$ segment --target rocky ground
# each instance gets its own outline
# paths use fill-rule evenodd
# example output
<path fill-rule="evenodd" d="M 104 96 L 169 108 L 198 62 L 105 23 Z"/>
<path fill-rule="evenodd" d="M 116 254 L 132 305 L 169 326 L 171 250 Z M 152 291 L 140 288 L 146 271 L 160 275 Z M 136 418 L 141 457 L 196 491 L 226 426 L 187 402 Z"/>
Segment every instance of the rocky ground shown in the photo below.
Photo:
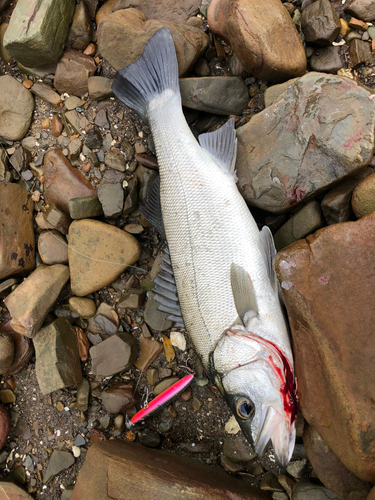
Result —
<path fill-rule="evenodd" d="M 196 0 L 157 2 L 46 0 L 42 8 L 35 0 L 0 1 L 0 276 L 0 498 L 90 499 L 121 498 L 124 491 L 132 491 L 127 498 L 182 498 L 182 485 L 193 488 L 197 499 L 207 490 L 211 498 L 298 500 L 321 499 L 372 500 L 375 471 L 373 406 L 375 401 L 372 346 L 375 221 L 374 127 L 375 123 L 375 8 L 372 0 L 267 2 L 240 0 L 236 2 Z M 216 387 L 209 383 L 189 338 L 157 309 L 152 290 L 161 260 L 163 237 L 140 215 L 139 206 L 159 172 L 149 128 L 113 96 L 111 86 L 115 71 L 138 59 L 148 38 L 162 26 L 168 26 L 176 46 L 185 116 L 195 135 L 217 129 L 231 116 L 235 118 L 238 142 L 237 176 L 239 188 L 260 227 L 269 225 L 279 251 L 275 264 L 291 327 L 300 402 L 295 451 L 286 471 L 278 469 L 271 447 L 260 460 L 242 435 Z M 196 376 L 190 387 L 158 413 L 129 431 L 125 423 L 136 411 L 178 379 L 191 372 Z M 169 451 L 155 478 L 148 467 L 162 456 L 160 450 Z M 173 485 L 181 485 L 178 495 L 159 479 L 164 474 L 174 474 Z M 195 459 L 204 478 L 186 458 Z M 211 474 L 217 490 L 208 482 Z"/>

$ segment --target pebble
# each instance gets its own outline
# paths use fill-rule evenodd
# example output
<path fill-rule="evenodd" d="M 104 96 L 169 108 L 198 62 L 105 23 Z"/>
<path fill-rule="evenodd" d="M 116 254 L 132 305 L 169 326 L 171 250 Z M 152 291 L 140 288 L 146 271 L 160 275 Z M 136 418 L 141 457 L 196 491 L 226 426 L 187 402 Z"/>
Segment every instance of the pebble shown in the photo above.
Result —
<path fill-rule="evenodd" d="M 11 141 L 21 140 L 25 136 L 29 129 L 34 109 L 34 100 L 31 93 L 20 83 L 15 79 L 7 74 L 0 77 L 0 136 Z"/>
<path fill-rule="evenodd" d="M 115 428 L 120 432 L 122 432 L 124 430 L 125 426 L 125 418 L 123 414 L 120 414 L 115 417 L 114 422 Z"/>
<path fill-rule="evenodd" d="M 0 450 L 2 449 L 7 439 L 10 430 L 10 426 L 11 422 L 10 415 L 6 407 L 1 404 L 0 405 Z"/>
<path fill-rule="evenodd" d="M 13 361 L 15 348 L 13 338 L 9 335 L 5 333 L 0 333 L 0 374 L 5 374 L 10 368 Z"/>
<path fill-rule="evenodd" d="M 55 450 L 52 454 L 49 461 L 46 472 L 43 479 L 43 483 L 46 484 L 55 476 L 63 470 L 67 469 L 73 465 L 75 461 L 74 457 L 70 452 L 64 451 Z"/>
<path fill-rule="evenodd" d="M 134 362 L 137 356 L 137 347 L 133 338 L 130 334 L 119 332 L 95 346 L 91 347 L 90 352 L 92 360 L 92 370 L 94 374 L 107 377 L 128 370 Z"/>
<path fill-rule="evenodd" d="M 5 50 L 4 43 L 4 39 L 6 31 L 8 27 L 8 23 L 4 23 L 0 25 L 0 56 L 3 61 L 7 64 L 11 62 L 12 57 L 6 49 Z"/>
<path fill-rule="evenodd" d="M 69 306 L 71 310 L 76 312 L 82 318 L 87 319 L 95 315 L 96 311 L 96 307 L 95 303 L 92 299 L 88 298 L 78 297 L 71 297 L 69 300 Z"/>
<path fill-rule="evenodd" d="M 78 383 L 77 388 L 76 405 L 77 409 L 81 411 L 82 412 L 86 412 L 88 408 L 89 399 L 90 391 L 90 385 L 87 379 L 83 378 L 82 378 L 80 382 Z"/>
<path fill-rule="evenodd" d="M 124 203 L 124 190 L 120 184 L 107 184 L 103 182 L 99 184 L 97 192 L 98 194 L 98 198 L 102 206 L 103 211 L 106 218 L 115 218 L 119 216 L 122 212 L 123 207 Z"/>
<path fill-rule="evenodd" d="M 96 194 L 89 196 L 83 196 L 75 198 L 70 199 L 68 203 L 69 213 L 70 216 L 73 220 L 90 218 L 92 217 L 96 217 L 102 214 L 103 212 L 102 206 Z"/>
<path fill-rule="evenodd" d="M 232 474 L 236 474 L 244 469 L 244 465 L 232 462 L 228 457 L 227 457 L 223 454 L 221 454 L 220 457 L 220 463 L 223 468 L 228 472 Z"/>
<path fill-rule="evenodd" d="M 56 92 L 47 84 L 40 82 L 35 82 L 31 88 L 31 92 L 38 97 L 44 101 L 52 105 L 53 106 L 57 107 L 61 104 L 61 99 L 60 95 Z"/>
<path fill-rule="evenodd" d="M 372 64 L 374 59 L 372 53 L 370 44 L 364 41 L 357 39 L 353 39 L 350 43 L 349 49 L 350 57 L 353 67 L 355 67 L 360 64 Z"/>
<path fill-rule="evenodd" d="M 134 395 L 135 387 L 134 382 L 121 382 L 113 385 L 101 393 L 101 398 L 105 411 L 111 414 L 124 413 L 135 405 L 137 401 Z"/>
<path fill-rule="evenodd" d="M 120 314 L 125 314 L 127 308 L 133 309 L 137 309 L 143 305 L 146 293 L 142 290 L 133 288 L 130 288 L 119 300 L 117 304 L 117 309 Z"/>
<path fill-rule="evenodd" d="M 298 481 L 295 485 L 293 489 L 293 500 L 342 500 L 341 498 L 323 486 L 312 483 L 307 480 L 303 481 Z"/>
<path fill-rule="evenodd" d="M 53 203 L 50 203 L 47 209 L 43 214 L 45 221 L 62 234 L 67 235 L 71 221 L 70 217 L 69 217 Z"/>
<path fill-rule="evenodd" d="M 68 248 L 66 240 L 62 234 L 55 230 L 51 231 L 43 231 L 40 235 L 38 241 L 38 250 L 40 257 L 44 264 L 50 265 L 59 264 L 68 264 Z"/>
<path fill-rule="evenodd" d="M 260 487 L 262 490 L 269 491 L 284 491 L 284 489 L 279 482 L 277 476 L 273 473 L 271 471 L 267 471 L 262 478 L 262 479 Z"/>
<path fill-rule="evenodd" d="M 311 69 L 315 71 L 320 71 L 335 74 L 344 66 L 343 60 L 341 59 L 340 52 L 340 47 L 330 46 L 331 47 L 321 48 L 315 51 L 310 60 Z"/>
<path fill-rule="evenodd" d="M 310 43 L 314 43 L 320 45 L 330 45 L 335 40 L 341 29 L 341 24 L 339 18 L 336 13 L 333 5 L 327 0 L 317 0 L 302 11 L 301 22 L 302 28 L 306 41 Z"/>
<path fill-rule="evenodd" d="M 92 58 L 72 49 L 67 48 L 57 65 L 54 82 L 55 87 L 60 94 L 66 93 L 82 98 L 88 91 L 88 79 L 93 76 L 96 70 L 96 64 Z"/>
<path fill-rule="evenodd" d="M 146 337 L 143 332 L 142 333 L 139 339 L 140 354 L 140 358 L 134 364 L 137 369 L 142 373 L 146 372 L 150 366 L 160 354 L 163 350 L 163 344 L 151 337 Z M 156 381 L 152 384 L 149 385 L 154 385 Z M 157 379 L 157 373 L 155 377 Z"/>
<path fill-rule="evenodd" d="M 161 442 L 161 438 L 159 433 L 151 430 L 147 429 L 145 430 L 139 434 L 140 443 L 145 446 L 151 448 L 156 448 L 159 446 Z"/>
<path fill-rule="evenodd" d="M 223 453 L 233 462 L 249 462 L 255 458 L 256 454 L 253 449 L 251 445 L 246 440 L 242 433 L 238 433 L 238 434 L 230 436 L 224 438 L 223 447 Z"/>
<path fill-rule="evenodd" d="M 229 434 L 234 434 L 234 435 L 241 431 L 241 429 L 234 415 L 232 415 L 225 425 L 225 431 Z"/>
<path fill-rule="evenodd" d="M 16 397 L 13 391 L 9 389 L 2 389 L 4 390 L 0 390 L 0 400 L 2 404 L 6 404 L 15 403 L 16 401 Z"/>
<path fill-rule="evenodd" d="M 154 387 L 153 392 L 155 397 L 157 396 L 167 389 L 172 385 L 180 379 L 177 377 L 169 377 L 162 380 Z"/>
<path fill-rule="evenodd" d="M 144 314 L 144 319 L 149 327 L 157 331 L 164 331 L 172 327 L 172 322 L 165 319 L 169 314 L 157 310 L 159 303 L 152 298 L 156 295 L 149 291 L 148 299 L 145 307 Z"/>
<path fill-rule="evenodd" d="M 307 466 L 307 459 L 303 459 L 296 461 L 290 462 L 286 468 L 286 471 L 293 477 L 297 479 L 303 478 L 305 475 L 306 470 Z"/>
<path fill-rule="evenodd" d="M 186 350 L 186 340 L 184 334 L 181 332 L 176 331 L 172 331 L 170 334 L 170 338 L 171 344 L 179 349 L 179 350 L 184 351 Z"/>
<path fill-rule="evenodd" d="M 193 407 L 196 412 L 198 412 L 200 411 L 202 407 L 202 403 L 198 398 L 194 396 L 193 399 Z"/>
<path fill-rule="evenodd" d="M 351 203 L 354 213 L 357 218 L 361 218 L 375 210 L 375 195 L 374 197 L 375 189 L 375 172 L 369 175 L 358 184 L 354 190 L 352 197 Z"/>
<path fill-rule="evenodd" d="M 106 110 L 102 108 L 98 111 L 94 121 L 95 121 L 95 125 L 96 125 L 101 128 L 107 129 L 108 131 L 109 127 L 109 124 L 107 116 Z"/>
<path fill-rule="evenodd" d="M 66 42 L 66 46 L 78 51 L 84 51 L 84 50 L 92 40 L 93 30 L 90 15 L 87 6 L 85 2 L 81 2 L 76 5 L 74 14 L 68 37 Z"/>
<path fill-rule="evenodd" d="M 107 166 L 121 172 L 125 172 L 126 170 L 126 161 L 124 157 L 120 154 L 117 154 L 111 151 L 110 150 L 105 157 L 104 161 Z"/>

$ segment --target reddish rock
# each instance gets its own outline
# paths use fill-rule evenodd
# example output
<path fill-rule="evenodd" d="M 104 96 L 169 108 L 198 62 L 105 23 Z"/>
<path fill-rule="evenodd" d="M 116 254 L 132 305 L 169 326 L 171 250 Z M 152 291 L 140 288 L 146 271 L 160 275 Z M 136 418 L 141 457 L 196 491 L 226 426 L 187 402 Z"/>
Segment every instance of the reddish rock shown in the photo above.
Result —
<path fill-rule="evenodd" d="M 229 42 L 239 60 L 249 72 L 258 78 L 268 81 L 283 81 L 302 75 L 306 72 L 306 57 L 304 49 L 295 26 L 288 12 L 279 0 L 271 0 L 267 2 L 260 0 L 213 0 L 208 9 L 207 17 L 210 30 Z"/>
<path fill-rule="evenodd" d="M 35 265 L 35 241 L 33 227 L 33 204 L 30 194 L 18 184 L 10 183 L 0 183 L 0 218 L 1 222 L 0 229 L 0 280 L 13 276 L 25 275 L 34 269 Z"/>
<path fill-rule="evenodd" d="M 7 481 L 0 481 L 0 491 L 5 495 L 4 500 L 33 500 L 33 497 L 32 497 L 24 490 L 15 484 Z"/>
<path fill-rule="evenodd" d="M 7 409 L 1 403 L 0 406 L 0 450 L 1 450 L 5 443 L 7 439 L 10 429 L 10 416 Z"/>
<path fill-rule="evenodd" d="M 52 119 L 51 126 L 52 135 L 55 137 L 59 137 L 63 130 L 63 126 L 62 122 L 60 118 L 57 114 L 55 114 Z"/>
<path fill-rule="evenodd" d="M 295 365 L 301 410 L 308 423 L 312 425 L 346 468 L 364 481 L 375 482 L 375 425 L 372 393 L 375 385 L 373 327 L 375 322 L 373 249 L 375 245 L 375 212 L 357 221 L 333 225 L 291 245 L 277 254 L 275 261 L 275 267 L 281 287 L 290 322 L 295 358 Z"/>
<path fill-rule="evenodd" d="M 89 448 L 84 464 L 80 472 L 72 495 L 69 500 L 119 500 L 124 498 L 124 492 L 131 491 L 131 498 L 140 498 L 144 500 L 188 499 L 211 500 L 237 499 L 246 500 L 255 500 L 270 499 L 271 495 L 256 488 L 197 461 L 163 451 L 146 448 L 140 444 L 114 440 L 95 444 Z"/>
<path fill-rule="evenodd" d="M 137 369 L 142 373 L 146 371 L 163 350 L 163 344 L 155 339 L 151 337 L 147 337 L 142 333 L 139 340 L 140 352 L 140 358 L 134 364 Z"/>
<path fill-rule="evenodd" d="M 12 364 L 9 369 L 6 375 L 15 375 L 19 373 L 27 366 L 34 354 L 34 349 L 31 340 L 27 337 L 17 332 L 13 332 L 13 339 L 15 347 L 15 353 Z"/>
<path fill-rule="evenodd" d="M 157 19 L 163 21 L 168 21 L 185 24 L 189 18 L 196 15 L 199 11 L 201 0 L 185 0 L 182 2 L 176 2 L 176 0 L 163 0 L 146 2 L 143 0 L 117 0 L 114 5 L 113 10 L 126 9 L 132 7 L 139 9 L 145 15 L 147 19 Z"/>
<path fill-rule="evenodd" d="M 76 332 L 80 358 L 83 362 L 87 360 L 89 356 L 89 353 L 90 345 L 85 333 L 82 329 L 76 326 L 73 327 L 75 331 Z"/>
<path fill-rule="evenodd" d="M 375 487 L 373 488 L 372 489 L 369 494 L 366 498 L 366 500 L 375 500 Z"/>
<path fill-rule="evenodd" d="M 314 428 L 310 426 L 306 426 L 303 436 L 303 440 L 307 456 L 316 474 L 320 480 L 327 488 L 346 500 L 365 500 L 371 489 L 371 485 L 361 480 L 346 468 L 334 453 L 318 434 Z"/>
<path fill-rule="evenodd" d="M 69 200 L 78 197 L 96 195 L 96 191 L 81 173 L 77 169 L 73 168 L 60 149 L 55 149 L 47 152 L 44 159 L 45 193 L 45 198 L 47 203 L 53 203 L 67 214 L 69 214 Z"/>
<path fill-rule="evenodd" d="M 96 64 L 92 58 L 72 49 L 67 49 L 58 64 L 56 70 L 54 82 L 55 87 L 59 92 L 61 94 L 66 92 L 71 95 L 81 97 L 88 92 L 88 81 L 89 77 L 93 76 L 96 70 Z"/>
<path fill-rule="evenodd" d="M 367 27 L 367 23 L 364 22 L 353 17 L 352 17 L 349 22 L 348 24 L 350 28 L 357 29 L 363 31 L 367 31 L 368 25 Z"/>

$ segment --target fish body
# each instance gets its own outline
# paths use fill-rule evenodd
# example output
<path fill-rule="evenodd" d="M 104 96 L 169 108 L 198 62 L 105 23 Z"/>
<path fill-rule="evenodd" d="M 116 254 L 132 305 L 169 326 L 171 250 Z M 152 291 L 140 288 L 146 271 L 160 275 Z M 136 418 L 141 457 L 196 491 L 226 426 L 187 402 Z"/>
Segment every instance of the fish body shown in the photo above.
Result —
<path fill-rule="evenodd" d="M 232 119 L 218 131 L 200 136 L 200 145 L 191 132 L 183 114 L 178 84 L 177 64 L 172 38 L 165 28 L 155 34 L 148 43 L 140 60 L 120 71 L 115 80 L 114 93 L 148 122 L 153 136 L 160 171 L 160 200 L 163 224 L 184 324 L 208 374 L 226 399 L 246 436 L 260 455 L 271 438 L 279 462 L 284 465 L 289 461 L 293 449 L 295 436 L 294 423 L 296 408 L 292 353 L 287 328 L 278 297 L 277 284 L 272 266 L 274 247 L 272 237 L 267 229 L 260 232 L 245 202 L 237 189 L 234 168 L 237 143 Z"/>

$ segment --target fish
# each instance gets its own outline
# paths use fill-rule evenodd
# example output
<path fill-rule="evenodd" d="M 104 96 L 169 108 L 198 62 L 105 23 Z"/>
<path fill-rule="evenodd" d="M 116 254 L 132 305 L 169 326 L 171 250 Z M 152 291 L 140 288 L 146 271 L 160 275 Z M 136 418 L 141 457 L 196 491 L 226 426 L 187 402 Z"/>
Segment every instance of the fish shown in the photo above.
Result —
<path fill-rule="evenodd" d="M 266 226 L 260 231 L 237 187 L 235 171 L 237 143 L 234 120 L 230 119 L 218 130 L 200 135 L 197 141 L 187 123 L 182 110 L 177 57 L 173 40 L 167 28 L 161 28 L 147 42 L 140 59 L 116 72 L 113 87 L 114 95 L 141 118 L 151 128 L 160 174 L 148 191 L 142 213 L 166 238 L 167 248 L 154 290 L 163 310 L 184 325 L 210 380 L 221 392 L 246 438 L 261 457 L 271 440 L 277 462 L 285 467 L 291 458 L 295 442 L 295 422 L 298 405 L 292 352 L 287 324 L 279 297 L 278 281 L 271 263 L 276 252 L 271 231 Z"/>

